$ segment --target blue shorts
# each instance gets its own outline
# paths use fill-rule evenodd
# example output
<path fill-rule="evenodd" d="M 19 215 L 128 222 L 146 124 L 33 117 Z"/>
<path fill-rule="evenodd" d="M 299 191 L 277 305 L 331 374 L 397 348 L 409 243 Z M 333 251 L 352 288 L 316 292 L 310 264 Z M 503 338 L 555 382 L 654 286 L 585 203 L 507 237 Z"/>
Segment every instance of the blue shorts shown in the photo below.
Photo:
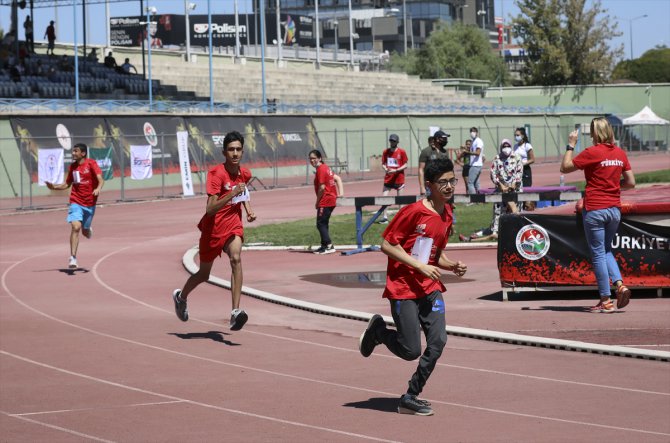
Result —
<path fill-rule="evenodd" d="M 69 208 L 67 219 L 68 224 L 74 221 L 81 221 L 83 229 L 90 229 L 95 211 L 95 206 L 88 207 L 79 205 L 75 203 L 70 203 Z"/>

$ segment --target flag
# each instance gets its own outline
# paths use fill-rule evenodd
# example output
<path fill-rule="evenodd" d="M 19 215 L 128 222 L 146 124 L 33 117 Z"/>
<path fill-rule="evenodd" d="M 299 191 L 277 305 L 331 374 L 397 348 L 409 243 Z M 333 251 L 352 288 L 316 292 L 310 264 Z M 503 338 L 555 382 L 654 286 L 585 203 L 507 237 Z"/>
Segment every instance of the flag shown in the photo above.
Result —
<path fill-rule="evenodd" d="M 38 182 L 39 186 L 45 186 L 45 182 L 60 184 L 64 182 L 64 150 L 61 148 L 49 149 L 38 149 Z"/>
<path fill-rule="evenodd" d="M 131 169 L 131 179 L 138 180 L 143 180 L 151 178 L 153 174 L 152 165 L 152 145 L 130 145 Z"/>
<path fill-rule="evenodd" d="M 103 179 L 107 181 L 113 178 L 113 170 L 112 155 L 113 151 L 111 146 L 104 148 L 89 148 L 88 151 L 89 157 L 97 162 L 102 172 Z"/>

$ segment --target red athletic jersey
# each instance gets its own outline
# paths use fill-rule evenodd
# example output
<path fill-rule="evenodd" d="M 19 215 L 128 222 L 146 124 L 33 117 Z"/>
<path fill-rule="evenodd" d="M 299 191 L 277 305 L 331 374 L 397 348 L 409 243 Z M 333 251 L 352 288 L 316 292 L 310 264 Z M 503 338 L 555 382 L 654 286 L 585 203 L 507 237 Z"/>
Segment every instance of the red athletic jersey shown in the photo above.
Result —
<path fill-rule="evenodd" d="M 103 174 L 98 164 L 95 160 L 84 158 L 83 163 L 74 162 L 70 165 L 66 182 L 67 184 L 72 185 L 70 196 L 70 203 L 74 203 L 79 205 L 88 207 L 95 206 L 97 202 L 97 196 L 93 196 L 93 191 L 99 184 L 97 176 Z M 78 175 L 78 180 L 75 180 L 75 175 Z"/>
<path fill-rule="evenodd" d="M 316 169 L 316 173 L 314 183 L 315 192 L 318 195 L 319 188 L 321 184 L 325 184 L 324 194 L 318 203 L 318 207 L 336 207 L 337 189 L 332 170 L 325 164 L 321 163 Z"/>
<path fill-rule="evenodd" d="M 403 149 L 398 147 L 393 152 L 389 149 L 384 149 L 382 156 L 382 164 L 386 166 L 390 170 L 396 169 L 406 164 L 408 160 L 407 154 Z M 400 172 L 392 174 L 386 174 L 384 178 L 384 184 L 393 184 L 400 185 L 405 183 L 405 170 L 400 171 Z"/>
<path fill-rule="evenodd" d="M 239 230 L 241 233 L 242 225 L 241 215 L 242 213 L 242 203 L 233 203 L 231 201 L 214 215 L 205 214 L 199 222 L 198 227 L 202 232 L 212 238 L 220 238 L 226 236 L 230 231 Z M 233 187 L 242 183 L 247 183 L 252 179 L 251 171 L 241 166 L 237 175 L 231 176 L 225 168 L 225 164 L 220 164 L 209 170 L 206 185 L 206 191 L 209 196 L 216 195 L 220 199 L 232 192 Z"/>
<path fill-rule="evenodd" d="M 436 266 L 439 259 L 438 251 L 442 250 L 446 247 L 453 220 L 453 214 L 451 205 L 447 204 L 442 215 L 437 214 L 424 206 L 423 199 L 401 209 L 393 219 L 382 235 L 384 239 L 393 245 L 399 244 L 410 256 L 413 247 L 418 237 L 427 237 L 433 239 L 428 264 Z M 386 287 L 382 297 L 393 299 L 416 299 L 421 298 L 437 290 L 443 292 L 447 290 L 440 280 L 435 281 L 425 276 L 418 271 L 389 257 L 388 261 Z"/>
<path fill-rule="evenodd" d="M 584 170 L 586 180 L 585 197 L 585 207 L 587 211 L 616 207 L 620 207 L 620 181 L 622 172 L 632 169 L 625 152 L 620 148 L 612 144 L 605 143 L 589 147 L 574 158 L 572 163 L 579 169 Z"/>

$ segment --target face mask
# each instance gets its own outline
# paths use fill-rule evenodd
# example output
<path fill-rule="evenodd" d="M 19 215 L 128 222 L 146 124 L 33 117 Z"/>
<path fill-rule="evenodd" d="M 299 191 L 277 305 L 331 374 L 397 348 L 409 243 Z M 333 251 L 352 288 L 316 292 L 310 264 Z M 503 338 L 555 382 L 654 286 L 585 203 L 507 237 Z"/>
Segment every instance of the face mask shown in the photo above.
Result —
<path fill-rule="evenodd" d="M 509 147 L 505 147 L 503 148 L 502 148 L 501 152 L 504 157 L 509 157 L 507 156 L 511 155 L 512 149 Z"/>
<path fill-rule="evenodd" d="M 446 138 L 439 138 L 435 140 L 436 147 L 437 146 L 441 148 L 442 148 L 446 146 L 448 141 Z"/>
<path fill-rule="evenodd" d="M 515 139 L 517 142 L 521 142 L 523 139 L 523 137 L 519 135 L 517 135 L 516 134 Z"/>
<path fill-rule="evenodd" d="M 477 137 L 477 133 L 475 132 L 471 132 L 470 135 L 472 139 L 475 139 Z"/>

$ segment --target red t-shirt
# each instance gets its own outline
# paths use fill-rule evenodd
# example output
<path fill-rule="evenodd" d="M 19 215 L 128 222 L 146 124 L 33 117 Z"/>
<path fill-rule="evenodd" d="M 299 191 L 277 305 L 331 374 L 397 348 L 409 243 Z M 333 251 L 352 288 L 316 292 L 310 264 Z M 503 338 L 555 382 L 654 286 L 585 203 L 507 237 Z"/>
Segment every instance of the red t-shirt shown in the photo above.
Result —
<path fill-rule="evenodd" d="M 406 164 L 408 160 L 407 154 L 403 149 L 398 147 L 393 151 L 390 149 L 385 149 L 382 155 L 382 164 L 388 166 L 386 167 L 390 170 L 396 169 Z M 400 172 L 392 174 L 386 174 L 384 178 L 384 184 L 393 184 L 400 185 L 405 183 L 405 170 L 400 171 Z"/>
<path fill-rule="evenodd" d="M 631 169 L 630 164 L 625 152 L 620 148 L 612 144 L 605 143 L 589 147 L 574 158 L 573 163 L 578 169 L 583 170 L 586 178 L 585 199 L 585 207 L 587 211 L 616 207 L 620 207 L 620 181 L 622 173 Z"/>
<path fill-rule="evenodd" d="M 96 161 L 85 157 L 82 163 L 74 162 L 70 165 L 67 178 L 66 183 L 72 185 L 70 196 L 70 203 L 74 203 L 79 205 L 88 207 L 95 206 L 97 202 L 97 196 L 93 196 L 93 191 L 99 184 L 97 175 L 102 175 L 101 169 Z M 78 180 L 74 180 L 76 175 L 78 175 Z"/>
<path fill-rule="evenodd" d="M 198 227 L 202 232 L 206 232 L 211 238 L 219 238 L 223 237 L 228 233 L 236 229 L 242 229 L 242 223 L 241 219 L 242 211 L 242 202 L 234 203 L 231 201 L 214 215 L 205 214 L 199 222 Z M 242 183 L 248 183 L 252 177 L 250 170 L 243 167 L 239 168 L 238 174 L 231 176 L 226 169 L 224 164 L 220 164 L 209 170 L 206 185 L 206 191 L 208 195 L 216 195 L 220 199 L 232 192 L 233 187 Z"/>
<path fill-rule="evenodd" d="M 314 182 L 315 193 L 318 195 L 319 188 L 321 184 L 325 184 L 325 189 L 323 195 L 318 203 L 318 207 L 335 207 L 337 198 L 337 189 L 332 170 L 327 165 L 322 163 L 317 167 Z"/>
<path fill-rule="evenodd" d="M 382 235 L 384 239 L 393 245 L 399 244 L 410 256 L 413 247 L 418 237 L 427 237 L 433 239 L 428 264 L 436 266 L 439 259 L 438 252 L 446 247 L 453 220 L 453 214 L 451 205 L 447 204 L 442 215 L 436 213 L 424 206 L 423 199 L 401 209 L 393 219 Z M 435 281 L 425 276 L 418 271 L 389 257 L 388 261 L 386 287 L 382 297 L 393 299 L 415 299 L 422 298 L 437 290 L 443 292 L 447 290 L 440 280 Z"/>

